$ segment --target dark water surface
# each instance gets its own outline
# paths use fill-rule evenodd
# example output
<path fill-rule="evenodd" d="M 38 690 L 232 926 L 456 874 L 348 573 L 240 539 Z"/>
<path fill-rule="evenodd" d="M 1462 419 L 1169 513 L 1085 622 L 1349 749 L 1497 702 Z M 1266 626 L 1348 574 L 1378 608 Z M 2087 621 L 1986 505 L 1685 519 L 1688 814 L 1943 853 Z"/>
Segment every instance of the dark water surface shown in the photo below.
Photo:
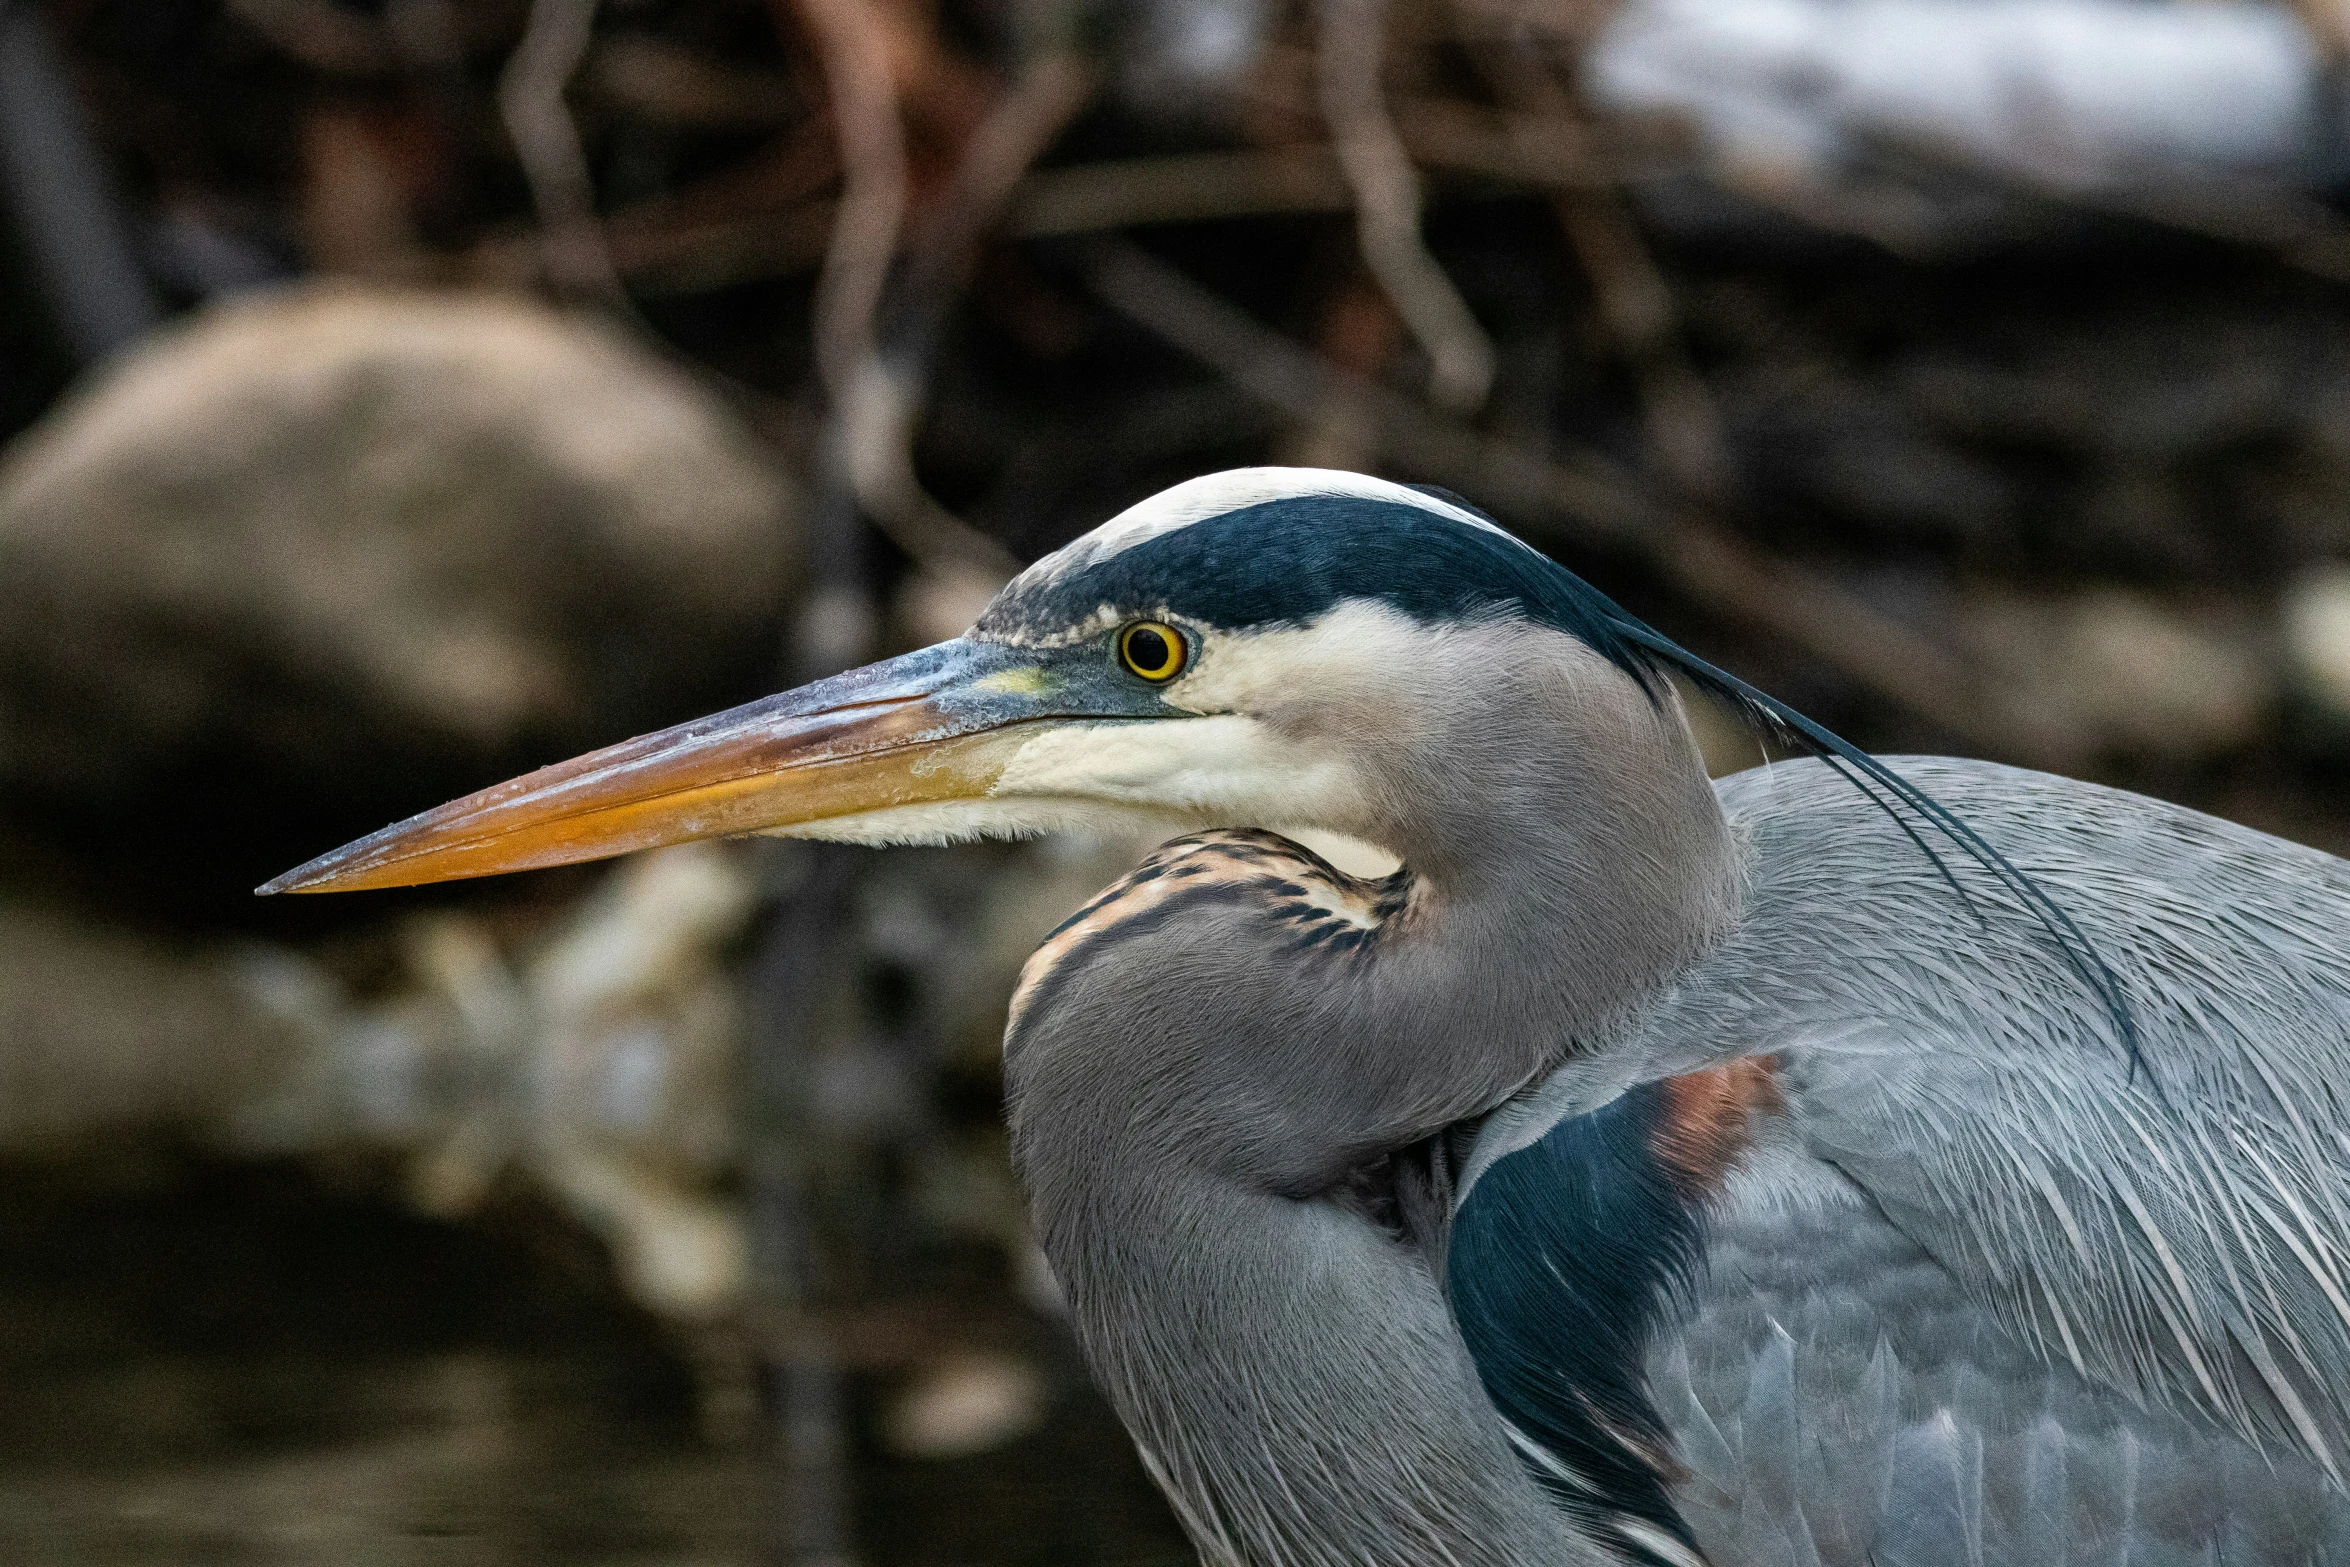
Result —
<path fill-rule="evenodd" d="M 0 1563 L 354 1565 L 575 1563 L 633 1567 L 764 1562 L 773 1482 L 755 1445 L 707 1441 L 697 1426 L 693 1379 L 676 1344 L 614 1297 L 590 1248 L 519 1216 L 504 1228 L 434 1224 L 331 1191 L 295 1171 L 197 1169 L 93 1190 L 89 1176 L 0 1169 Z M 1085 1391 L 1068 1392 L 1040 1432 L 979 1458 L 926 1462 L 889 1460 L 855 1431 L 861 1559 L 870 1564 L 1175 1567 L 1192 1559 L 1106 1410 Z"/>

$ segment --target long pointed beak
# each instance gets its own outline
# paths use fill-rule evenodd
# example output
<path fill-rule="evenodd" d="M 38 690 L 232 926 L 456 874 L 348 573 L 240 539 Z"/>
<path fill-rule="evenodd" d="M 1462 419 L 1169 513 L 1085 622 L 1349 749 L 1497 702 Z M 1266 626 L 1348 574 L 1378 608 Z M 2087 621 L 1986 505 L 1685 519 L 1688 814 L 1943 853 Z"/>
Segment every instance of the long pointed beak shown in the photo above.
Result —
<path fill-rule="evenodd" d="M 585 861 L 688 840 L 779 830 L 888 808 L 985 797 L 1018 740 L 1003 730 L 1057 715 L 1040 711 L 1033 662 L 999 645 L 958 639 L 547 767 L 420 814 L 306 863 L 256 889 L 260 893 L 341 891 L 404 886 Z"/>

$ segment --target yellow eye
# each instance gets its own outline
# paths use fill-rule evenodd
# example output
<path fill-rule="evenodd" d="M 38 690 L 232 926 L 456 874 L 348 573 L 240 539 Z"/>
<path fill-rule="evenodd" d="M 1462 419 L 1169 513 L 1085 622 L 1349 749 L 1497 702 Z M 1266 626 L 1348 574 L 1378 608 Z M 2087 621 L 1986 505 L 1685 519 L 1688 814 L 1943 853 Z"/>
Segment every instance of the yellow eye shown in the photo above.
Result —
<path fill-rule="evenodd" d="M 1171 626 L 1156 621 L 1139 621 L 1126 626 L 1119 634 L 1117 645 L 1121 661 L 1129 671 L 1148 681 L 1161 684 L 1181 673 L 1188 661 L 1188 647 L 1183 634 Z"/>

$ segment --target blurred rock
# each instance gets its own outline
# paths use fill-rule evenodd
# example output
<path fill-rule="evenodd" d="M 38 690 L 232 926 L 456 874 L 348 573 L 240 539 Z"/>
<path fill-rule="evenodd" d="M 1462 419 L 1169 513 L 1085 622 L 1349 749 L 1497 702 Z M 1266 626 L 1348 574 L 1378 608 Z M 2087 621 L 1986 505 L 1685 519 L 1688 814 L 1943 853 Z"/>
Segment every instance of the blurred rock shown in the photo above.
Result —
<path fill-rule="evenodd" d="M 795 488 L 713 396 L 612 330 L 510 299 L 324 287 L 290 290 L 217 308 L 118 362 L 12 447 L 0 465 L 0 784 L 135 832 L 156 810 L 203 811 L 212 848 L 227 833 L 262 869 L 508 772 L 741 696 L 771 655 L 797 555 Z M 267 802 L 242 820 L 216 802 L 259 792 Z"/>

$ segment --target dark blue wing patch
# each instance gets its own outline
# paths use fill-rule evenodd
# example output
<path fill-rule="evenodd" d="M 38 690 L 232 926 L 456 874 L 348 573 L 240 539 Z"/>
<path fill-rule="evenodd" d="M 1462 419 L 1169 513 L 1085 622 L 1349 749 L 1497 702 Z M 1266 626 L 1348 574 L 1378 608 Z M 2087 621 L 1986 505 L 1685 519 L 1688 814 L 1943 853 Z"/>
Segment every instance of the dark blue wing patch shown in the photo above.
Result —
<path fill-rule="evenodd" d="M 1665 1490 L 1673 1471 L 1669 1436 L 1649 1396 L 1643 1371 L 1651 1333 L 1701 1261 L 1701 1198 L 1657 1152 L 1668 1136 L 1669 1090 L 1650 1083 L 1591 1113 L 1562 1121 L 1534 1144 L 1502 1157 L 1483 1174 L 1453 1217 L 1445 1276 L 1455 1316 L 1487 1392 L 1503 1417 L 1567 1471 L 1566 1477 L 1527 1454 L 1527 1468 L 1556 1501 L 1592 1533 L 1623 1540 L 1636 1561 L 1655 1558 L 1612 1527 L 1629 1518 L 1687 1544 L 1692 1538 Z"/>

